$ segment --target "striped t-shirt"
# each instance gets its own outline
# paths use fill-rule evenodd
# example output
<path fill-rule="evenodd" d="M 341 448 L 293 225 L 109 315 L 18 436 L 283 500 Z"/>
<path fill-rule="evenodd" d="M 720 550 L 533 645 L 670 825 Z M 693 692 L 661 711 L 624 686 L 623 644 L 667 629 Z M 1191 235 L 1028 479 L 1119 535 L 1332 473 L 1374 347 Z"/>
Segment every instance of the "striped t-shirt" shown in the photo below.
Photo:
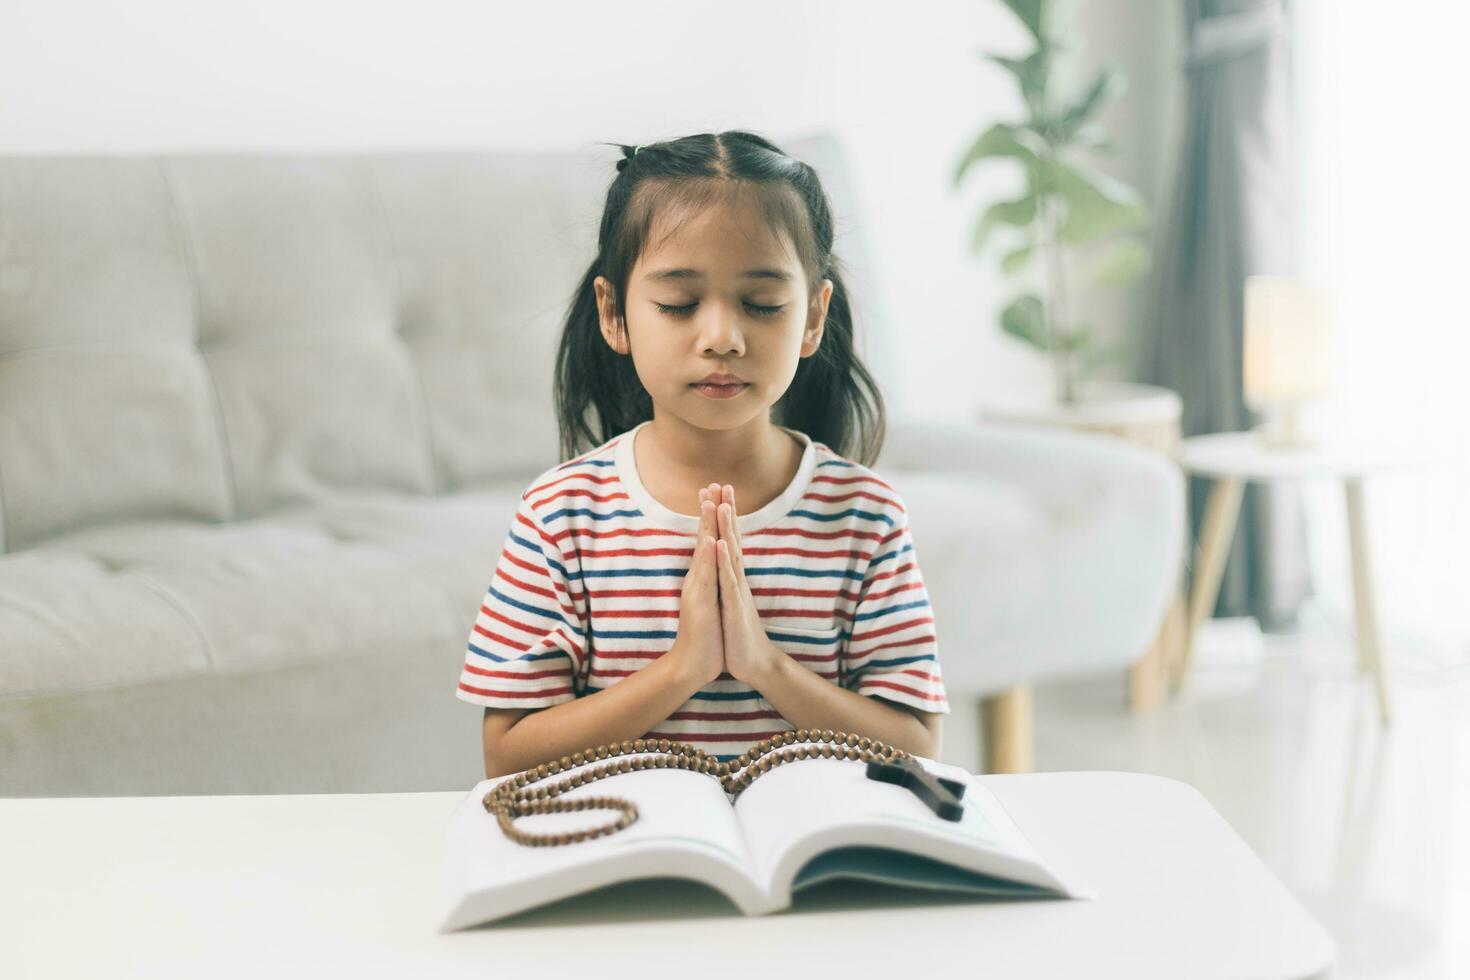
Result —
<path fill-rule="evenodd" d="M 638 475 L 633 450 L 635 437 L 646 421 L 585 454 L 545 471 L 524 493 L 472 629 L 457 691 L 459 700 L 494 707 L 539 709 L 604 690 L 669 650 L 676 637 L 683 577 L 690 567 L 700 518 L 672 511 L 649 495 Z M 745 574 L 768 637 L 801 665 L 847 689 L 937 713 L 950 711 L 941 677 L 935 623 L 900 495 L 870 469 L 793 429 L 785 428 L 805 446 L 796 477 L 782 494 L 754 513 L 737 513 Z M 721 760 L 732 759 L 764 738 L 795 729 L 753 688 L 726 673 L 700 690 L 645 737 L 685 741 Z"/>

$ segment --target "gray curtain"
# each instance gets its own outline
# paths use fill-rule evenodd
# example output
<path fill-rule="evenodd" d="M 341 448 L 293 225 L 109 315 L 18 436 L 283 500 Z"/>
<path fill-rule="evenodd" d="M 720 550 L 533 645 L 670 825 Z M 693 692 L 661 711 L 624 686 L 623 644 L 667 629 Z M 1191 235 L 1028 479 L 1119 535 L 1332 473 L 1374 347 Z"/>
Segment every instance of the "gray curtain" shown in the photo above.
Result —
<path fill-rule="evenodd" d="M 1141 379 L 1172 388 L 1182 395 L 1184 436 L 1248 429 L 1263 420 L 1244 406 L 1242 386 L 1243 290 L 1247 274 L 1297 274 L 1299 253 L 1296 220 L 1292 79 L 1290 57 L 1290 8 L 1281 0 L 1184 0 L 1186 40 L 1184 64 L 1188 90 L 1174 197 L 1155 266 L 1153 304 L 1140 348 Z M 1249 484 L 1246 490 L 1215 613 L 1221 616 L 1255 615 L 1267 631 L 1291 626 L 1311 587 L 1301 492 L 1294 483 Z M 1203 478 L 1189 479 L 1191 540 L 1197 540 L 1209 482 Z"/>

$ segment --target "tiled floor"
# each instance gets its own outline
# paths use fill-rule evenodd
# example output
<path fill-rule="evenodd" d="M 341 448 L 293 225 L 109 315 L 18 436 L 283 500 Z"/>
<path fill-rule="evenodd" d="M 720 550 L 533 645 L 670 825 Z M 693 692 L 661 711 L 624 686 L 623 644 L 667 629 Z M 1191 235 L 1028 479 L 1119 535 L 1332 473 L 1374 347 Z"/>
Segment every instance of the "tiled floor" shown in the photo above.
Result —
<path fill-rule="evenodd" d="M 1187 781 L 1199 789 L 1337 940 L 1341 978 L 1470 978 L 1470 650 L 1432 654 L 1389 642 L 1392 726 L 1380 730 L 1370 678 L 1356 672 L 1351 636 L 1309 609 L 1297 634 L 1264 636 L 1264 655 L 1252 664 L 1202 660 L 1186 691 L 1160 710 L 1144 715 L 1128 714 L 1122 677 L 1109 675 L 1041 686 L 1036 690 L 1037 770 L 1121 769 L 1157 773 Z M 945 760 L 974 768 L 964 746 L 952 743 L 971 728 L 967 711 L 958 711 L 945 730 Z"/>

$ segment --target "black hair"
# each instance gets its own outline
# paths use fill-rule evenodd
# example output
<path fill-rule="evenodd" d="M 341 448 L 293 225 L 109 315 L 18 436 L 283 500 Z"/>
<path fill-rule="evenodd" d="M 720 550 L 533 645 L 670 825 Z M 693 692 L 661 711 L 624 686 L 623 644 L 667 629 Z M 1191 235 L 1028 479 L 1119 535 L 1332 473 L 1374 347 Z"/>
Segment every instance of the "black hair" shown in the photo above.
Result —
<path fill-rule="evenodd" d="M 829 202 L 814 169 L 746 130 L 717 133 L 703 133 L 637 147 L 623 145 L 616 176 L 609 187 L 599 228 L 598 251 L 570 304 L 558 349 L 554 388 L 563 460 L 572 458 L 653 417 L 652 400 L 639 379 L 630 354 L 617 353 L 602 336 L 594 283 L 599 274 L 609 281 L 620 328 L 627 337 L 622 301 L 633 269 L 659 212 L 678 214 L 682 223 L 722 196 L 736 196 L 756 209 L 770 227 L 788 233 L 807 278 L 809 297 L 817 294 L 824 278 L 833 283 L 818 351 L 800 360 L 790 386 L 773 407 L 774 422 L 798 430 L 843 456 L 871 466 L 877 459 L 885 434 L 885 408 L 879 388 L 855 350 L 853 309 L 838 257 L 832 253 L 833 223 Z"/>

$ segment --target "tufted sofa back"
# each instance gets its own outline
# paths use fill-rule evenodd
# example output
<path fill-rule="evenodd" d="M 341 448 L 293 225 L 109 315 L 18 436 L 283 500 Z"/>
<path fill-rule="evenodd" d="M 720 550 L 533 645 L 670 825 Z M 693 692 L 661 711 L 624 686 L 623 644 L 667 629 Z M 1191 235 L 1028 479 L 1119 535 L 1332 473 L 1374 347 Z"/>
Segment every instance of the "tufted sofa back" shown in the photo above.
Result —
<path fill-rule="evenodd" d="M 560 460 L 550 384 L 562 318 L 596 250 L 598 223 L 617 152 L 598 146 L 599 152 L 421 152 L 338 155 L 220 154 L 145 156 L 0 157 L 0 551 L 17 551 L 67 531 L 115 521 L 178 518 L 217 522 L 254 517 L 277 507 L 367 491 L 430 495 L 534 474 Z M 842 240 L 852 203 L 839 142 L 820 132 L 785 146 L 818 169 L 835 204 L 840 250 L 856 272 L 869 266 L 858 239 Z"/>
<path fill-rule="evenodd" d="M 0 157 L 0 519 L 5 550 L 16 551 L 62 531 L 112 521 L 165 517 L 226 521 L 341 492 L 376 490 L 429 495 L 557 462 L 549 380 L 561 316 L 595 249 L 596 224 L 612 166 L 590 155 L 497 153 L 333 156 Z"/>

